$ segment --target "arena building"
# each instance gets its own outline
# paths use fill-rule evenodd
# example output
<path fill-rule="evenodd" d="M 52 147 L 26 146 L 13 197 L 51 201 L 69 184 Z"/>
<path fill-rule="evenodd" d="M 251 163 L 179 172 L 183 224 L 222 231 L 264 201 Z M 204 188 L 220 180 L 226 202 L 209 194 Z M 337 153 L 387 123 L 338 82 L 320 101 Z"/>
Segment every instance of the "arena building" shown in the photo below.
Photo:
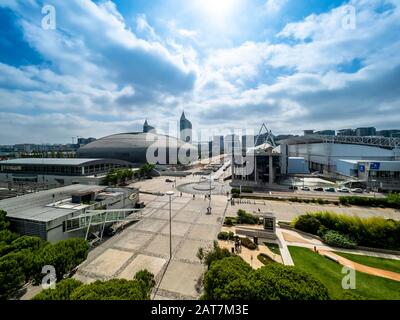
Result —
<path fill-rule="evenodd" d="M 97 140 L 77 150 L 77 158 L 94 158 L 117 159 L 129 162 L 134 165 L 139 165 L 148 162 L 148 163 L 164 165 L 167 164 L 190 163 L 198 158 L 197 148 L 190 144 L 172 137 L 151 132 L 136 132 L 132 133 L 126 133 L 111 135 Z"/>

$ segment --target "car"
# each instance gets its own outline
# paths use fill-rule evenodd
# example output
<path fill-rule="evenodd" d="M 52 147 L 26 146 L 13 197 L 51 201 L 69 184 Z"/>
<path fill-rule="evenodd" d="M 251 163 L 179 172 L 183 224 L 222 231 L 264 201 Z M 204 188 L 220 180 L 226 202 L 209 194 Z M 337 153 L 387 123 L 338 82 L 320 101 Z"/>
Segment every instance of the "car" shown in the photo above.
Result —
<path fill-rule="evenodd" d="M 347 188 L 343 187 L 341 188 L 340 188 L 336 191 L 343 193 L 348 193 L 351 191 Z"/>
<path fill-rule="evenodd" d="M 325 188 L 324 191 L 327 192 L 336 192 L 335 188 L 331 187 L 327 187 L 329 188 Z"/>
<path fill-rule="evenodd" d="M 301 186 L 301 190 L 306 191 L 310 191 L 310 188 L 306 186 L 302 187 Z"/>
<path fill-rule="evenodd" d="M 359 188 L 355 188 L 351 190 L 353 193 L 363 193 L 364 192 L 363 189 Z"/>
<path fill-rule="evenodd" d="M 296 186 L 289 186 L 289 190 L 298 190 L 298 187 Z"/>
<path fill-rule="evenodd" d="M 174 181 L 170 179 L 166 179 L 165 182 L 170 183 L 172 183 Z"/>
<path fill-rule="evenodd" d="M 321 187 L 317 187 L 312 190 L 322 192 L 325 190 Z"/>

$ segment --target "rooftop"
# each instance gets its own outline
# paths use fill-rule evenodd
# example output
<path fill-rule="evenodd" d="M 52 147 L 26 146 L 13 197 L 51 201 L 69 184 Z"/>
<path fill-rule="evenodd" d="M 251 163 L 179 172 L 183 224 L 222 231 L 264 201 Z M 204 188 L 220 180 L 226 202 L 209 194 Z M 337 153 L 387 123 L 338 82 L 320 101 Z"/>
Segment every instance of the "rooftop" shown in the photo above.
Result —
<path fill-rule="evenodd" d="M 68 206 L 50 205 L 55 203 L 59 203 L 71 197 L 73 193 L 90 191 L 95 192 L 103 191 L 106 187 L 76 184 L 68 186 L 24 195 L 8 199 L 0 200 L 0 209 L 5 210 L 8 217 L 12 218 L 27 219 L 42 222 L 48 222 L 72 213 L 83 208 L 81 204 L 72 204 Z"/>
<path fill-rule="evenodd" d="M 96 161 L 100 161 L 104 159 L 99 159 L 77 158 L 17 158 L 19 159 L 15 159 L 0 161 L 0 164 L 24 165 L 28 164 L 37 165 L 35 164 L 56 165 L 75 166 L 82 165 L 86 163 Z"/>

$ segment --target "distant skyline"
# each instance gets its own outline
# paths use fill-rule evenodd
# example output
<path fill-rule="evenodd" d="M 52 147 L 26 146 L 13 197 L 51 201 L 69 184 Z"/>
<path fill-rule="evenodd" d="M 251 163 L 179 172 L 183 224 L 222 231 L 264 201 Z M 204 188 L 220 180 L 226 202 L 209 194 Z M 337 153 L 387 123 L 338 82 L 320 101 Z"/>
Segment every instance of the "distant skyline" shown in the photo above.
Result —
<path fill-rule="evenodd" d="M 33 143 L 69 143 L 72 136 L 99 137 L 122 132 L 141 131 L 145 119 L 158 130 L 166 130 L 168 123 L 177 122 L 183 110 L 193 125 L 193 130 L 204 129 L 254 128 L 256 132 L 264 121 L 275 134 L 302 134 L 303 130 L 341 129 L 372 126 L 378 129 L 398 129 L 400 125 L 400 3 L 396 0 L 252 0 L 136 0 L 92 1 L 88 0 L 50 1 L 2 0 L 0 4 L 0 144 Z M 56 11 L 56 30 L 45 30 L 42 26 L 44 4 L 53 5 Z"/>

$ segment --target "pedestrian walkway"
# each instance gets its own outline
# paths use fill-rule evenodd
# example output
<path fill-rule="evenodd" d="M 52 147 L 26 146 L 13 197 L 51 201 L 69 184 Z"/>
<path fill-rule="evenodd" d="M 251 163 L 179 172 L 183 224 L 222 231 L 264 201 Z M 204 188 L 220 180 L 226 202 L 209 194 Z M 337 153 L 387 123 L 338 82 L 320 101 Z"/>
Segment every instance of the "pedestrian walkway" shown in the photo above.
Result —
<path fill-rule="evenodd" d="M 318 250 L 319 254 L 329 257 L 337 262 L 342 265 L 357 271 L 361 272 L 375 276 L 381 277 L 397 281 L 400 281 L 400 274 L 395 272 L 385 270 L 368 266 L 354 262 L 348 259 L 334 253 L 334 252 L 326 250 Z"/>
<path fill-rule="evenodd" d="M 284 265 L 293 266 L 294 266 L 294 263 L 291 256 L 289 251 L 285 240 L 282 233 L 282 230 L 279 228 L 276 229 L 276 234 L 279 240 L 279 246 L 283 263 Z"/>

